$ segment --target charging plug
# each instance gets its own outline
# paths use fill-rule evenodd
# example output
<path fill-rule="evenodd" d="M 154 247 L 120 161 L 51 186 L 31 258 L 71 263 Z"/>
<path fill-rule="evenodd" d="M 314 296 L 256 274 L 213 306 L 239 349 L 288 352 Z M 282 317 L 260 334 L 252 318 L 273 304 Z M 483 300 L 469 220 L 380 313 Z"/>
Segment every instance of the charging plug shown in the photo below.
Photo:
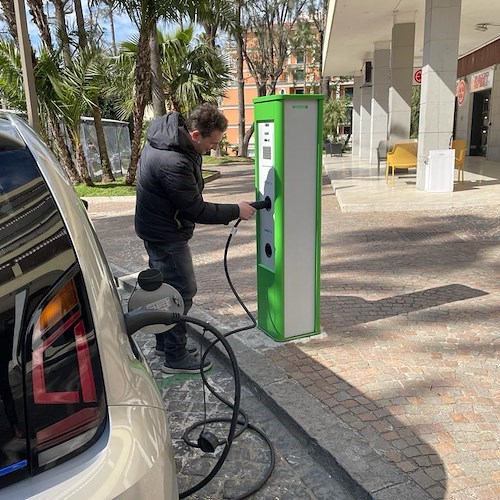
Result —
<path fill-rule="evenodd" d="M 271 200 L 269 196 L 266 196 L 264 200 L 260 201 L 256 201 L 249 204 L 257 210 L 263 209 L 270 210 L 272 205 L 272 204 Z"/>
<path fill-rule="evenodd" d="M 215 435 L 209 431 L 204 430 L 200 434 L 198 441 L 198 447 L 204 452 L 211 453 L 215 452 L 215 450 L 220 443 Z"/>

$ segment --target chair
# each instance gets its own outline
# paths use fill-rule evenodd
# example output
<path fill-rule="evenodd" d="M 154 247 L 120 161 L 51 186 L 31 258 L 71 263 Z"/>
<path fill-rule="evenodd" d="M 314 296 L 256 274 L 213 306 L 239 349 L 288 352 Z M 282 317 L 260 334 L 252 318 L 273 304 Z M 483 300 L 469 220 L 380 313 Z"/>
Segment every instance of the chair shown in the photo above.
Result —
<path fill-rule="evenodd" d="M 332 151 L 332 145 L 330 140 L 329 139 L 325 139 L 327 140 L 324 140 L 324 145 L 325 155 L 331 154 L 329 155 L 332 156 L 333 156 Z"/>
<path fill-rule="evenodd" d="M 390 148 L 389 145 L 389 141 L 385 140 L 381 140 L 378 145 L 377 150 L 378 175 L 380 175 L 380 165 L 381 161 L 386 161 L 386 155 Z"/>
<path fill-rule="evenodd" d="M 403 143 L 395 143 L 393 150 L 387 153 L 387 159 L 385 179 L 387 184 L 388 180 L 389 170 L 392 169 L 392 185 L 394 185 L 395 169 L 408 169 L 417 167 L 417 156 L 418 146 L 417 142 L 407 142 Z"/>
<path fill-rule="evenodd" d="M 464 164 L 466 149 L 466 140 L 453 140 L 451 148 L 455 150 L 455 166 L 458 170 L 458 181 L 464 181 Z"/>

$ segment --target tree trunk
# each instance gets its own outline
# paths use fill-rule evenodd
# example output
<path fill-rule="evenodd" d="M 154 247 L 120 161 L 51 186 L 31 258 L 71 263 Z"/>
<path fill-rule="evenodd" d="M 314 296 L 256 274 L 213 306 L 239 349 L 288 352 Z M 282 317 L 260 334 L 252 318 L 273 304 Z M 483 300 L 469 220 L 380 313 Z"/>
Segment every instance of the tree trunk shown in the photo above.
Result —
<path fill-rule="evenodd" d="M 84 154 L 83 147 L 82 143 L 80 142 L 73 141 L 73 145 L 75 153 L 76 161 L 78 170 L 81 178 L 84 183 L 88 186 L 95 186 L 90 176 L 86 159 Z"/>
<path fill-rule="evenodd" d="M 156 23 L 149 37 L 149 46 L 151 62 L 151 81 L 153 108 L 154 116 L 158 117 L 166 114 L 165 99 L 166 101 L 163 82 L 163 75 L 161 67 L 161 60 Z"/>
<path fill-rule="evenodd" d="M 19 44 L 16 25 L 15 15 L 14 4 L 13 0 L 0 0 L 0 4 L 2 8 L 2 11 L 6 21 L 8 30 L 17 48 L 19 48 Z"/>
<path fill-rule="evenodd" d="M 50 132 L 56 143 L 62 165 L 69 177 L 72 184 L 78 184 L 82 182 L 80 174 L 75 166 L 70 152 L 58 125 L 57 118 L 53 116 L 49 116 L 49 126 Z"/>
<path fill-rule="evenodd" d="M 114 22 L 113 9 L 110 5 L 108 5 L 109 13 L 110 28 L 111 32 L 112 44 L 112 52 L 115 57 L 117 54 L 117 50 L 116 39 Z"/>
<path fill-rule="evenodd" d="M 113 182 L 115 179 L 112 171 L 108 153 L 107 148 L 102 120 L 101 112 L 98 106 L 96 105 L 92 107 L 92 111 L 94 120 L 94 124 L 96 132 L 98 146 L 101 166 L 102 170 L 102 182 L 107 183 Z M 98 100 L 95 98 L 94 102 Z"/>
<path fill-rule="evenodd" d="M 245 156 L 247 156 L 249 142 L 253 134 L 254 130 L 254 123 L 252 123 L 252 124 L 245 134 L 244 139 L 244 144 L 243 149 L 244 147 Z"/>
<path fill-rule="evenodd" d="M 28 3 L 29 11 L 39 31 L 41 40 L 42 40 L 43 44 L 46 49 L 52 50 L 52 43 L 49 25 L 48 22 L 47 17 L 43 9 L 43 4 L 42 0 L 28 0 L 27 3 Z"/>
<path fill-rule="evenodd" d="M 79 40 L 79 44 L 80 48 L 86 48 L 87 44 L 87 41 L 85 27 L 83 12 L 81 2 L 81 0 L 73 0 L 74 7 L 75 11 L 75 15 L 77 23 L 77 27 Z"/>
<path fill-rule="evenodd" d="M 330 98 L 330 77 L 322 77 L 320 81 L 321 88 L 320 89 L 320 93 L 325 95 L 326 100 Z"/>
<path fill-rule="evenodd" d="M 55 9 L 55 13 L 56 21 L 58 29 L 58 33 L 62 47 L 62 51 L 64 63 L 66 67 L 70 65 L 71 61 L 71 52 L 69 42 L 69 38 L 66 27 L 64 7 L 67 1 L 61 0 L 53 0 L 54 5 Z"/>
<path fill-rule="evenodd" d="M 245 85 L 243 69 L 244 65 L 243 52 L 243 40 L 241 32 L 237 32 L 235 36 L 236 40 L 237 56 L 237 62 L 236 60 L 237 67 L 238 101 L 238 113 L 239 117 L 238 124 L 238 156 L 247 156 L 247 148 L 244 147 L 245 125 L 245 104 L 244 87 Z M 237 5 L 237 25 L 240 26 L 241 16 L 242 0 L 238 0 Z"/>
<path fill-rule="evenodd" d="M 150 69 L 149 34 L 140 31 L 139 44 L 138 43 L 135 82 L 136 103 L 133 115 L 134 123 L 134 130 L 131 148 L 131 159 L 130 164 L 124 184 L 132 185 L 135 180 L 136 173 L 140 152 L 141 141 L 144 112 L 147 102 L 151 84 L 150 73 Z"/>

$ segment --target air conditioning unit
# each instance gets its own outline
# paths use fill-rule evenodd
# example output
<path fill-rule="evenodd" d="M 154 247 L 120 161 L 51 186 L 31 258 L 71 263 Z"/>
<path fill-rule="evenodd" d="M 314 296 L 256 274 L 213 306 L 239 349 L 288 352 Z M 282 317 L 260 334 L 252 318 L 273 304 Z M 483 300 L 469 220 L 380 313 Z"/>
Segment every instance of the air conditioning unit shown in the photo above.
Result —
<path fill-rule="evenodd" d="M 363 80 L 362 86 L 364 87 L 368 86 L 372 86 L 372 62 L 370 61 L 365 61 L 362 72 Z"/>

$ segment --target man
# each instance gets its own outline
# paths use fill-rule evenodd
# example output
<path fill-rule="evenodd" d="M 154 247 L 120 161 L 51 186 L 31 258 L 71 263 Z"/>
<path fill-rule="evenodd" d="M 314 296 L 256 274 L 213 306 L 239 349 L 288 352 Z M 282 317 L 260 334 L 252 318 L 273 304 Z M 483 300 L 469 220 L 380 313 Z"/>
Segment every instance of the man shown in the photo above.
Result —
<path fill-rule="evenodd" d="M 185 304 L 184 315 L 190 310 L 197 289 L 192 259 L 188 242 L 193 234 L 195 223 L 216 224 L 227 224 L 231 221 L 239 218 L 247 220 L 256 212 L 249 202 L 243 201 L 237 204 L 221 204 L 205 202 L 202 195 L 204 184 L 202 173 L 202 154 L 218 146 L 227 127 L 227 119 L 214 105 L 205 104 L 195 109 L 186 120 L 176 111 L 154 120 L 147 131 L 147 143 L 142 152 L 138 170 L 135 224 L 136 233 L 143 241 L 149 257 L 149 267 L 161 270 L 164 281 L 178 290 L 182 296 Z M 200 362 L 196 355 L 197 347 L 187 348 L 186 324 L 178 323 L 173 329 L 156 336 L 156 353 L 166 355 L 162 371 L 169 374 L 182 373 L 196 373 L 200 368 Z M 202 370 L 208 370 L 212 363 L 207 359 Z"/>

